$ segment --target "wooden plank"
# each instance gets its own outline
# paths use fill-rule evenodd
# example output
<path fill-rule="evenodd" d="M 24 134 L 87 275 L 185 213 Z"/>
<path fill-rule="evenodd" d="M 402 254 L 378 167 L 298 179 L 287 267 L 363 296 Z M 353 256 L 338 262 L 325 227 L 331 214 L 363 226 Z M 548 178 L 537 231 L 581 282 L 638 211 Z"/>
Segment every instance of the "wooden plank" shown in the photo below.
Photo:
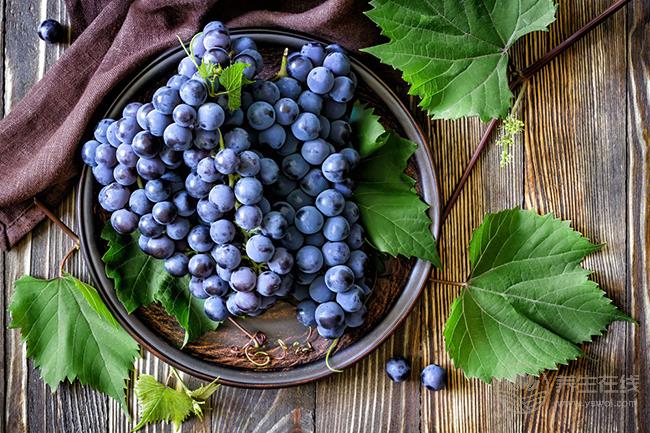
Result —
<path fill-rule="evenodd" d="M 627 227 L 628 231 L 627 252 L 628 271 L 627 287 L 632 293 L 632 315 L 639 323 L 635 330 L 634 355 L 628 362 L 633 364 L 634 374 L 639 377 L 639 390 L 635 421 L 629 420 L 627 431 L 634 431 L 634 426 L 641 426 L 646 431 L 650 423 L 650 380 L 648 373 L 650 366 L 650 294 L 650 257 L 647 252 L 650 241 L 650 228 L 648 224 L 650 212 L 650 135 L 649 131 L 650 119 L 650 92 L 648 88 L 648 80 L 650 68 L 650 4 L 645 0 L 635 0 L 628 7 L 627 49 L 628 71 L 627 102 L 628 114 L 627 130 L 628 148 L 627 177 Z"/>

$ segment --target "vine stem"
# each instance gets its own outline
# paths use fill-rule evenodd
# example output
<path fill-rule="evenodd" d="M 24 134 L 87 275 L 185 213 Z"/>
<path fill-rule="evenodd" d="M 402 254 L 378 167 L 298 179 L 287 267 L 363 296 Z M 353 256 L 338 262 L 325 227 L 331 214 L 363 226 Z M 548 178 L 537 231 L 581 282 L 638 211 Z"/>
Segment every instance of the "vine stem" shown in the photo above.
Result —
<path fill-rule="evenodd" d="M 435 279 L 431 278 L 433 279 L 428 280 L 432 283 L 435 283 L 445 285 L 459 287 L 463 287 L 463 288 L 467 287 L 467 283 L 463 283 L 459 282 L 445 280 Z"/>
<path fill-rule="evenodd" d="M 73 230 L 71 229 L 64 223 L 52 212 L 41 202 L 35 197 L 33 199 L 34 204 L 49 218 L 49 219 L 66 233 L 70 237 L 71 237 L 77 246 L 80 244 L 79 237 L 75 234 Z"/>
<path fill-rule="evenodd" d="M 59 268 L 59 277 L 63 277 L 64 271 L 64 267 L 66 263 L 74 253 L 78 250 L 79 250 L 79 244 L 75 243 L 66 253 L 62 260 L 60 261 Z"/>
<path fill-rule="evenodd" d="M 231 317 L 228 317 L 228 320 L 234 325 L 243 333 L 250 338 L 251 341 L 254 342 L 256 348 L 260 346 L 261 343 L 258 341 L 257 337 L 257 333 L 254 335 L 252 334 L 241 325 L 235 320 Z"/>
<path fill-rule="evenodd" d="M 600 14 L 586 24 L 570 36 L 565 40 L 522 71 L 510 84 L 510 89 L 516 89 L 529 81 L 533 76 L 566 50 L 585 36 L 591 31 L 626 5 L 631 0 L 617 0 Z M 440 224 L 442 226 L 449 215 L 456 202 L 481 154 L 490 140 L 493 133 L 500 121 L 492 118 L 483 134 L 480 141 L 445 207 L 442 216 Z"/>

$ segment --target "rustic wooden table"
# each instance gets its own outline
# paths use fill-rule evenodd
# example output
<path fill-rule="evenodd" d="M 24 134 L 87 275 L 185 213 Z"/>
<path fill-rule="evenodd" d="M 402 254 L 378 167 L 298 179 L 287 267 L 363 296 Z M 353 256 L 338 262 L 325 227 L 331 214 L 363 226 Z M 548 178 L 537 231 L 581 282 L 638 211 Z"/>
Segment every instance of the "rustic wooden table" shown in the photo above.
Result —
<path fill-rule="evenodd" d="M 445 267 L 434 277 L 459 281 L 469 273 L 466 246 L 484 213 L 518 205 L 572 220 L 575 227 L 594 241 L 608 244 L 602 251 L 587 258 L 586 266 L 595 271 L 593 276 L 622 309 L 640 321 L 637 327 L 617 321 L 604 336 L 585 347 L 586 357 L 539 378 L 486 385 L 455 370 L 444 349 L 442 327 L 458 289 L 434 284 L 427 287 L 420 303 L 397 333 L 366 359 L 340 374 L 313 384 L 283 390 L 247 390 L 222 387 L 211 401 L 214 408 L 203 420 L 185 423 L 183 432 L 338 432 L 602 432 L 645 431 L 650 423 L 649 380 L 650 258 L 646 253 L 650 238 L 649 214 L 650 160 L 650 1 L 635 0 L 537 75 L 526 90 L 520 113 L 527 127 L 514 148 L 514 162 L 506 168 L 499 168 L 499 150 L 493 145 L 484 153 L 441 233 L 441 253 Z M 0 432 L 129 432 L 133 425 L 116 403 L 86 387 L 65 384 L 53 395 L 27 359 L 17 331 L 5 329 L 9 319 L 5 311 L 14 280 L 25 273 L 43 277 L 55 276 L 58 263 L 71 243 L 60 230 L 46 221 L 10 252 L 0 256 L 0 319 L 5 326 L 0 341 L 4 356 L 0 358 Z M 3 0 L 0 42 L 4 55 L 0 78 L 2 111 L 6 114 L 57 59 L 65 47 L 40 43 L 35 34 L 38 23 L 47 17 L 67 21 L 62 1 Z M 411 104 L 428 136 L 444 199 L 449 197 L 485 126 L 476 120 L 430 121 Z M 557 22 L 547 32 L 529 36 L 515 48 L 514 62 L 519 65 L 529 64 L 608 6 L 611 0 L 560 0 Z M 400 386 L 389 381 L 383 370 L 386 359 L 399 353 L 412 357 L 414 371 L 433 361 L 449 368 L 450 386 L 437 394 L 423 390 L 415 378 Z M 148 353 L 137 364 L 137 371 L 165 377 L 169 368 Z M 56 212 L 75 229 L 74 190 Z M 79 254 L 70 263 L 72 274 L 89 278 Z M 171 427 L 157 425 L 143 431 L 171 431 Z M 136 410 L 131 389 L 128 404 Z"/>

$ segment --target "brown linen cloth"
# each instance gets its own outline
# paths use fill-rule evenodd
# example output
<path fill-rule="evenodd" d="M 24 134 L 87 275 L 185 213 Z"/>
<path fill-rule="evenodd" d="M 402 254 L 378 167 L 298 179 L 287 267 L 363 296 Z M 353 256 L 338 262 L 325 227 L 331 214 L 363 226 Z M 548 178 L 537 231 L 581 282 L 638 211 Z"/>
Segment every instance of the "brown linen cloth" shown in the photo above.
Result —
<path fill-rule="evenodd" d="M 80 170 L 79 145 L 92 128 L 91 122 L 104 98 L 129 75 L 134 73 L 156 54 L 178 43 L 176 34 L 187 40 L 209 20 L 222 20 L 232 28 L 247 26 L 276 27 L 300 31 L 338 42 L 350 49 L 356 49 L 374 44 L 379 36 L 378 29 L 361 13 L 369 8 L 366 2 L 351 0 L 304 1 L 192 0 L 66 0 L 74 42 L 43 78 L 0 124 L 0 249 L 8 250 L 46 216 L 32 204 L 34 196 L 51 206 L 57 205 L 64 196 Z"/>

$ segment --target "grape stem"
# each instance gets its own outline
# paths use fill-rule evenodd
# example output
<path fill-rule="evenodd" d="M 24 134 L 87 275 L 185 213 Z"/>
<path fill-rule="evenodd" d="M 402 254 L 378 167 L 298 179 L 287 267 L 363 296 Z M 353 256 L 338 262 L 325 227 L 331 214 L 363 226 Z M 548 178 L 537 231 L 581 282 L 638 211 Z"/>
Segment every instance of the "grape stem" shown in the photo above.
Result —
<path fill-rule="evenodd" d="M 235 320 L 231 317 L 228 317 L 228 320 L 243 333 L 250 338 L 250 341 L 245 345 L 248 346 L 252 341 L 253 343 L 255 348 L 259 348 L 262 343 L 264 342 L 260 342 L 257 338 L 257 334 L 259 334 L 259 330 L 253 335 Z"/>
<path fill-rule="evenodd" d="M 343 371 L 344 370 L 337 369 L 331 366 L 329 360 L 330 357 L 338 344 L 339 340 L 339 338 L 337 338 L 333 340 L 326 353 L 325 360 L 326 367 L 331 371 L 337 373 L 342 373 Z"/>
<path fill-rule="evenodd" d="M 79 238 L 73 230 L 71 229 L 64 223 L 52 212 L 41 202 L 35 197 L 33 199 L 34 204 L 56 225 L 68 235 L 75 243 L 77 247 L 81 244 Z"/>
<path fill-rule="evenodd" d="M 60 261 L 59 268 L 59 277 L 63 277 L 65 273 L 64 268 L 64 267 L 66 263 L 79 248 L 79 244 L 75 242 L 66 253 L 62 260 Z"/>
<path fill-rule="evenodd" d="M 288 48 L 284 48 L 283 54 L 279 71 L 277 73 L 273 79 L 276 80 L 288 76 L 287 67 L 288 56 L 289 50 Z"/>
<path fill-rule="evenodd" d="M 553 60 L 585 36 L 591 31 L 627 4 L 631 0 L 618 0 L 604 11 L 574 33 L 564 41 L 541 57 L 531 65 L 525 68 L 510 84 L 511 89 L 517 88 L 528 81 Z M 445 207 L 441 218 L 440 225 L 442 226 L 446 220 L 459 197 L 473 169 L 481 154 L 490 140 L 494 131 L 499 123 L 499 119 L 492 119 L 483 134 L 480 141 Z"/>
<path fill-rule="evenodd" d="M 460 287 L 466 288 L 467 287 L 467 283 L 455 282 L 453 281 L 443 280 L 431 278 L 429 282 L 436 284 L 440 284 L 444 285 Z"/>

